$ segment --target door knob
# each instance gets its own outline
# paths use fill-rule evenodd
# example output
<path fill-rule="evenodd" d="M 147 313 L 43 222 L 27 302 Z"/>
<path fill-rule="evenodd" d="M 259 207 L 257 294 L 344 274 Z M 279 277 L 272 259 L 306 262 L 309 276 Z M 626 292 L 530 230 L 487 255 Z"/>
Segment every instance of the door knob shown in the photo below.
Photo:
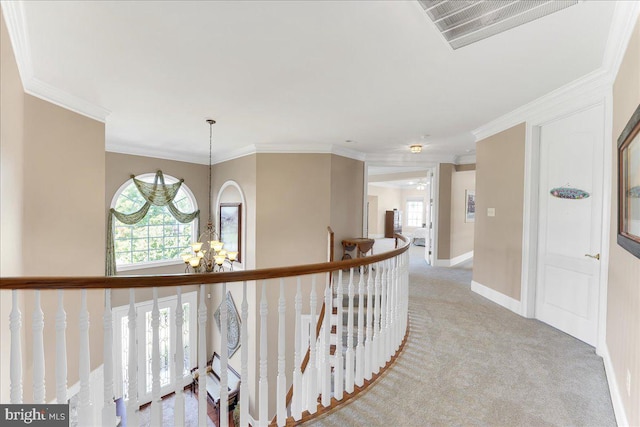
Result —
<path fill-rule="evenodd" d="M 598 260 L 600 259 L 600 255 L 599 253 L 595 255 L 587 254 L 584 255 L 587 257 L 593 258 Z"/>

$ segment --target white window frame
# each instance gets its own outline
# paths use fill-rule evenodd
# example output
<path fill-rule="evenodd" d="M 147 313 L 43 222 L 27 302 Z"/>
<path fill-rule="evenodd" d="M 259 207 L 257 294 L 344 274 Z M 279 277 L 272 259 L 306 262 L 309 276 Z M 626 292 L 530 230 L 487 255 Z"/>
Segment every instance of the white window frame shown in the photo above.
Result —
<path fill-rule="evenodd" d="M 148 261 L 140 263 L 130 264 L 116 264 L 116 271 L 126 271 L 149 268 L 185 264 L 181 259 L 173 259 L 171 260 L 164 260 Z M 110 207 L 114 209 L 118 199 L 123 191 L 130 185 L 135 185 L 132 178 L 122 184 L 118 189 L 112 199 Z M 194 211 L 198 209 L 197 201 L 191 189 L 183 182 L 181 187 L 190 199 L 194 207 Z M 178 179 L 170 175 L 164 174 L 165 184 L 172 184 L 178 182 Z M 194 219 L 193 223 L 191 241 L 193 242 L 197 241 L 198 236 L 197 235 L 198 231 L 195 226 L 196 222 Z M 152 178 L 157 175 L 154 173 L 146 173 L 136 176 L 136 179 L 143 180 L 146 178 Z"/>
<path fill-rule="evenodd" d="M 151 312 L 153 307 L 153 300 L 136 303 L 136 336 L 138 365 L 137 369 L 138 399 L 140 406 L 152 401 L 152 392 L 147 393 L 147 386 L 146 331 L 145 321 L 147 312 Z M 124 396 L 123 383 L 123 373 L 122 354 L 123 350 L 122 333 L 122 319 L 128 316 L 129 305 L 112 308 L 113 321 L 114 355 L 114 392 L 117 398 Z M 177 295 L 157 299 L 159 309 L 170 307 L 170 348 L 173 352 L 169 365 L 170 379 L 169 384 L 161 388 L 161 396 L 174 392 L 176 384 L 175 362 L 176 338 L 175 311 L 177 302 Z M 189 341 L 190 345 L 189 352 L 190 369 L 197 367 L 197 327 L 197 291 L 182 294 L 182 303 L 190 304 L 189 313 Z M 187 374 L 182 379 L 182 387 L 186 386 L 191 380 Z"/>
<path fill-rule="evenodd" d="M 425 223 L 425 204 L 424 197 L 412 197 L 405 200 L 406 216 L 406 227 L 412 227 L 421 228 L 423 223 Z M 420 212 L 421 215 L 420 220 L 418 225 L 412 225 L 409 223 L 411 214 L 411 211 L 408 204 L 412 202 L 418 202 L 422 203 L 422 208 Z"/>

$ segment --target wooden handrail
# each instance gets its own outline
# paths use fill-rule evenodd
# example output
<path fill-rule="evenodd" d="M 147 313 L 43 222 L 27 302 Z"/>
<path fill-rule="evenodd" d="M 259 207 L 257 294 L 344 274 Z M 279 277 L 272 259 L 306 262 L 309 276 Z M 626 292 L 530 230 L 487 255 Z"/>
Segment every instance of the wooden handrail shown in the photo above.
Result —
<path fill-rule="evenodd" d="M 0 289 L 84 289 L 162 287 L 238 282 L 298 276 L 330 272 L 342 269 L 348 269 L 371 264 L 392 258 L 408 250 L 409 246 L 409 239 L 401 235 L 395 236 L 403 241 L 403 245 L 391 251 L 366 257 L 347 260 L 282 267 L 230 272 L 187 274 L 146 275 L 108 276 L 85 277 L 81 276 L 61 277 L 0 277 Z"/>

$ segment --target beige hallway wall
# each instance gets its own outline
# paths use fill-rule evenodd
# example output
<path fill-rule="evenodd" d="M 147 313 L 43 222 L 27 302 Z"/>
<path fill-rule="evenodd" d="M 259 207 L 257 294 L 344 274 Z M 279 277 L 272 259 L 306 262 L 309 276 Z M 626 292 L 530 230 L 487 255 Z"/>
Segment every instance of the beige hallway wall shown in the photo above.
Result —
<path fill-rule="evenodd" d="M 475 186 L 476 174 L 475 170 L 468 170 L 466 171 L 457 171 L 452 174 L 451 191 L 450 258 L 455 258 L 473 251 L 475 222 L 466 222 L 466 204 L 465 195 L 467 190 L 471 190 L 475 191 Z"/>
<path fill-rule="evenodd" d="M 476 176 L 475 165 L 456 165 L 442 162 L 439 166 L 438 187 L 438 219 L 437 256 L 438 260 L 449 260 L 473 251 L 475 222 L 465 222 L 465 190 L 476 190 Z"/>
<path fill-rule="evenodd" d="M 446 260 L 451 259 L 451 244 L 450 240 L 451 230 L 451 192 L 452 176 L 455 171 L 455 165 L 450 163 L 440 163 L 438 170 L 439 171 L 437 182 L 438 186 L 437 217 L 437 245 L 436 252 L 438 260 Z"/>
<path fill-rule="evenodd" d="M 0 11 L 0 64 L 0 260 L 0 276 L 5 277 L 22 275 L 23 190 L 23 158 L 24 92 L 3 15 Z M 11 291 L 0 291 L 0 325 L 3 344 L 0 347 L 0 402 L 9 402 L 9 382 L 10 376 L 9 314 L 12 308 Z M 23 304 L 20 311 L 24 312 Z M 24 341 L 24 327 L 22 333 Z"/>
<path fill-rule="evenodd" d="M 610 255 L 607 300 L 607 318 L 606 341 L 619 390 L 629 424 L 633 426 L 640 426 L 640 260 L 617 244 L 617 205 L 618 201 L 617 186 L 617 139 L 640 102 L 640 26 L 637 22 L 615 82 L 613 90 L 613 142 L 611 147 L 613 160 L 611 181 L 612 187 Z M 631 377 L 631 393 L 627 395 L 626 386 L 627 370 Z"/>
<path fill-rule="evenodd" d="M 476 147 L 476 212 L 474 236 L 474 256 L 473 281 L 506 295 L 520 301 L 521 285 L 523 213 L 525 124 L 523 123 L 478 142 Z M 487 208 L 495 208 L 495 216 L 490 218 L 487 214 Z"/>
<path fill-rule="evenodd" d="M 99 276 L 104 274 L 105 233 L 104 212 L 105 167 L 104 124 L 24 93 L 18 74 L 5 25 L 2 19 L 1 40 L 2 47 L 1 68 L 2 171 L 2 203 L 3 275 L 48 276 Z M 67 317 L 67 331 L 68 385 L 78 382 L 78 355 L 80 291 L 65 291 L 64 298 Z M 23 398 L 25 402 L 33 402 L 33 369 L 31 357 L 33 342 L 31 338 L 34 291 L 21 292 L 24 303 L 22 312 Z M 104 300 L 102 291 L 89 291 L 91 370 L 102 364 L 103 334 L 101 324 Z M 55 315 L 57 307 L 57 292 L 44 290 L 41 294 L 41 305 L 45 318 L 44 345 L 46 352 L 55 347 Z M 55 397 L 55 358 L 45 357 L 46 401 Z M 2 326 L 2 402 L 8 396 L 4 370 L 9 362 L 5 355 L 8 332 L 3 315 Z M 46 252 L 47 257 L 39 257 L 37 262 L 32 261 L 34 252 Z M 3 292 L 2 309 L 5 314 L 7 294 Z M 5 183 L 11 183 L 11 191 L 6 191 Z M 5 252 L 6 245 L 11 248 Z"/>
<path fill-rule="evenodd" d="M 384 236 L 385 228 L 385 211 L 390 210 L 397 209 L 404 212 L 403 206 L 402 191 L 400 188 L 394 188 L 377 185 L 371 182 L 368 186 L 368 195 L 378 197 L 377 212 L 377 218 L 376 233 L 371 232 L 369 233 Z"/>
<path fill-rule="evenodd" d="M 336 260 L 341 259 L 343 251 L 341 241 L 348 238 L 362 237 L 363 230 L 364 186 L 364 162 L 336 155 L 331 155 L 331 207 L 329 224 L 335 233 L 334 251 Z"/>

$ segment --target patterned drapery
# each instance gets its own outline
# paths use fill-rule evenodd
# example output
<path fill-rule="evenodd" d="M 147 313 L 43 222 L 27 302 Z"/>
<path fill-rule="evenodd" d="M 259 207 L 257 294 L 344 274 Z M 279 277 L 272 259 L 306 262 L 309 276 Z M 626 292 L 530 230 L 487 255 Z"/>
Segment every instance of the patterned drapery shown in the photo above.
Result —
<path fill-rule="evenodd" d="M 199 221 L 199 210 L 189 213 L 181 212 L 175 205 L 173 201 L 184 180 L 182 179 L 173 184 L 165 184 L 164 177 L 162 171 L 158 170 L 154 179 L 153 183 L 144 182 L 131 175 L 134 183 L 139 192 L 146 202 L 138 211 L 128 214 L 119 212 L 112 208 L 110 210 L 107 223 L 106 276 L 112 276 L 116 274 L 114 231 L 113 218 L 127 225 L 132 225 L 141 221 L 147 214 L 151 205 L 160 206 L 166 206 L 168 210 L 175 219 L 182 223 L 188 223 L 196 219 Z M 197 228 L 199 231 L 199 224 L 196 224 Z"/>

